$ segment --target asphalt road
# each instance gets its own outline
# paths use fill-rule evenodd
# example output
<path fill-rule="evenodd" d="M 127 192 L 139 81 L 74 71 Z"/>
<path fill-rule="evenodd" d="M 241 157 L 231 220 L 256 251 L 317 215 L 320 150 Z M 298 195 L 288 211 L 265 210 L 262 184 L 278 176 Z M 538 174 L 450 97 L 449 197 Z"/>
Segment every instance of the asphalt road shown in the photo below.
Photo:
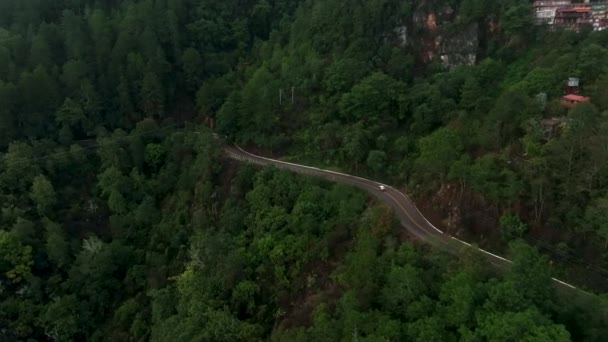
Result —
<path fill-rule="evenodd" d="M 266 158 L 252 154 L 235 145 L 224 144 L 224 150 L 227 156 L 233 159 L 265 166 L 273 166 L 301 174 L 320 177 L 330 181 L 353 185 L 375 196 L 393 208 L 403 227 L 416 238 L 452 254 L 458 254 L 465 248 L 475 248 L 468 243 L 450 236 L 434 226 L 426 219 L 407 195 L 392 187 L 375 181 L 333 171 Z M 478 249 L 493 264 L 500 267 L 508 267 L 511 261 L 482 249 Z M 578 289 L 572 285 L 554 278 L 552 279 L 561 287 Z M 385 185 L 386 189 L 382 192 L 379 185 Z"/>

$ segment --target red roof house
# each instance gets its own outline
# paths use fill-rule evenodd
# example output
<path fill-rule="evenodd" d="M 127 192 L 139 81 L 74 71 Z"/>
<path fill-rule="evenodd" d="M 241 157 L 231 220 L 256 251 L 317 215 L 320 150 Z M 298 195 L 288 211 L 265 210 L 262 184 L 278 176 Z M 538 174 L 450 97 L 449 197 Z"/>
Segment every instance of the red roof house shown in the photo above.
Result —
<path fill-rule="evenodd" d="M 582 25 L 591 23 L 592 14 L 592 8 L 590 3 L 576 3 L 557 9 L 554 18 L 554 24 L 560 26 L 566 27 L 572 29 L 579 29 Z"/>
<path fill-rule="evenodd" d="M 589 102 L 591 98 L 583 96 L 574 94 L 569 94 L 562 97 L 561 103 L 565 106 L 569 108 L 571 108 L 580 103 L 585 102 Z"/>

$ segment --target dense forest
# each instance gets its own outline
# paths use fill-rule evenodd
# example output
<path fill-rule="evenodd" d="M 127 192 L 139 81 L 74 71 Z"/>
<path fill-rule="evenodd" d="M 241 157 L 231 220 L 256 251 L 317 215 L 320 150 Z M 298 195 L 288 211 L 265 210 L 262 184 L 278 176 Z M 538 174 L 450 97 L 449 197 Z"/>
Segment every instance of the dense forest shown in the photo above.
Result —
<path fill-rule="evenodd" d="M 602 297 L 556 288 L 550 278 L 557 275 L 600 294 L 608 290 L 608 65 L 608 32 L 548 30 L 534 26 L 529 0 L 352 1 L 348 0 L 103 0 L 0 0 L 0 341 L 352 341 L 447 340 L 602 341 L 608 333 L 608 315 Z M 214 130 L 243 146 L 304 163 L 337 168 L 404 187 L 428 209 L 453 219 L 444 224 L 448 232 L 507 255 L 514 261 L 510 269 L 495 269 L 470 248 L 456 259 L 409 238 L 389 208 L 353 188 L 279 171 L 237 164 L 225 158 Z M 578 77 L 591 101 L 568 110 L 559 103 L 568 77 Z M 549 137 L 541 124 L 543 118 L 563 118 L 559 131 Z"/>

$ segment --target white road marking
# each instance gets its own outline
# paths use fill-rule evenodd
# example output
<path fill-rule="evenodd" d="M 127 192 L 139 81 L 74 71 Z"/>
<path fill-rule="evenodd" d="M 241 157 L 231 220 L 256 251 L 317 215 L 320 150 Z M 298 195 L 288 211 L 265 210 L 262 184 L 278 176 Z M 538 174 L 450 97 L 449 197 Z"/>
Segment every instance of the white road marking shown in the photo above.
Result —
<path fill-rule="evenodd" d="M 479 249 L 480 251 L 487 254 L 504 261 L 510 263 L 512 263 L 513 262 L 509 260 L 497 255 L 491 253 L 480 248 Z"/>
<path fill-rule="evenodd" d="M 454 237 L 450 237 L 453 239 L 470 247 L 472 247 L 472 245 L 468 243 L 458 239 Z"/>
<path fill-rule="evenodd" d="M 321 173 L 328 173 L 343 176 L 349 178 L 356 179 L 365 183 L 374 181 L 359 177 L 338 172 L 330 170 L 327 170 L 309 166 L 292 163 L 268 158 L 252 154 L 244 150 L 239 145 L 233 145 L 238 149 L 245 154 L 257 159 L 262 159 L 270 162 L 275 163 L 293 166 L 299 168 L 303 168 L 320 172 Z M 407 194 L 401 192 L 389 185 L 388 187 L 401 194 L 409 201 L 410 206 L 417 210 L 419 214 L 427 223 L 432 228 L 442 234 L 446 234 L 444 232 L 437 228 L 431 223 L 426 218 L 413 203 Z M 511 264 L 514 263 L 507 259 L 484 250 L 480 248 L 478 248 L 481 252 Z M 575 286 L 554 278 L 551 279 L 563 285 L 579 291 Z M 471 247 L 472 245 L 454 237 L 450 237 L 453 239 Z M 228 153 L 239 160 L 245 160 L 239 156 L 236 156 L 232 153 Z M 381 183 L 374 182 L 378 185 L 381 185 Z"/>
<path fill-rule="evenodd" d="M 578 289 L 574 286 L 569 284 L 555 278 L 550 278 L 553 280 L 561 284 L 569 287 L 573 289 Z"/>

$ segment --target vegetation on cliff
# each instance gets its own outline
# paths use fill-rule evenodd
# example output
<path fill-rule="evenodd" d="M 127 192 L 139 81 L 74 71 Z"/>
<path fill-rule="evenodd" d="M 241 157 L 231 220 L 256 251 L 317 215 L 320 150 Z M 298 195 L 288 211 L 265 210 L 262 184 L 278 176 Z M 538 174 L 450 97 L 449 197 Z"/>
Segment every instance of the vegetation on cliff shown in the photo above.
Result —
<path fill-rule="evenodd" d="M 509 244 L 515 267 L 504 273 L 492 269 L 471 252 L 458 261 L 406 239 L 390 211 L 354 189 L 269 169 L 261 170 L 228 162 L 205 125 L 215 123 L 215 129 L 237 142 L 311 163 L 334 166 L 412 187 L 420 197 L 429 197 L 439 189 L 458 189 L 450 195 L 487 212 L 485 216 L 462 215 L 461 225 L 486 223 L 485 235 L 533 241 L 540 230 L 552 236 L 539 246 L 555 260 L 582 260 L 601 275 L 607 262 L 606 183 L 608 154 L 605 88 L 608 83 L 608 33 L 550 32 L 532 29 L 528 0 L 345 1 L 279 0 L 244 1 L 186 0 L 73 1 L 3 0 L 0 9 L 0 340 L 232 341 L 249 340 L 503 340 L 601 340 L 606 334 L 606 318 L 600 301 L 588 296 L 557 295 L 550 279 L 556 272 L 578 275 L 575 268 L 550 267 L 553 263 L 519 240 Z M 557 101 L 567 76 L 580 76 L 593 102 L 566 111 Z M 539 123 L 542 117 L 566 117 L 560 133 L 547 140 Z M 466 52 L 445 44 L 448 36 L 467 43 Z M 475 65 L 457 65 L 459 61 L 469 61 L 473 43 Z M 590 279 L 597 289 L 606 285 Z"/>

